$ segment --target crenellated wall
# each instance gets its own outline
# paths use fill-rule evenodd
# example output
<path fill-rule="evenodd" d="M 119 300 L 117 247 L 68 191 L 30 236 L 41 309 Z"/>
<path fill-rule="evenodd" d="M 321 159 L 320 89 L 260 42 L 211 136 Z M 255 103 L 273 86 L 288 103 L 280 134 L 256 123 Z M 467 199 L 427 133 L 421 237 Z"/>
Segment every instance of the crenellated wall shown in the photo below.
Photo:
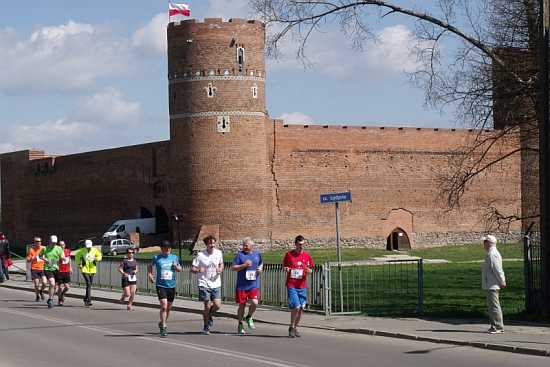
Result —
<path fill-rule="evenodd" d="M 295 232 L 302 232 L 309 237 L 334 237 L 334 206 L 319 204 L 319 194 L 351 190 L 354 202 L 342 204 L 342 236 L 353 238 L 378 238 L 384 241 L 393 228 L 400 227 L 411 234 L 422 233 L 419 238 L 427 238 L 436 233 L 465 233 L 465 240 L 470 232 L 482 232 L 486 229 L 484 205 L 494 205 L 504 213 L 518 214 L 521 196 L 520 185 L 520 165 L 519 156 L 515 156 L 501 163 L 475 180 L 471 188 L 465 194 L 458 210 L 449 211 L 440 193 L 438 177 L 448 171 L 451 160 L 463 154 L 463 149 L 479 132 L 466 130 L 302 125 L 285 125 L 275 122 L 275 152 L 274 167 L 276 186 L 276 198 L 274 206 L 274 238 L 290 238 Z M 486 159 L 494 158 L 503 150 L 512 150 L 518 143 L 517 139 L 491 153 Z M 514 224 L 513 230 L 519 229 L 519 224 Z"/>

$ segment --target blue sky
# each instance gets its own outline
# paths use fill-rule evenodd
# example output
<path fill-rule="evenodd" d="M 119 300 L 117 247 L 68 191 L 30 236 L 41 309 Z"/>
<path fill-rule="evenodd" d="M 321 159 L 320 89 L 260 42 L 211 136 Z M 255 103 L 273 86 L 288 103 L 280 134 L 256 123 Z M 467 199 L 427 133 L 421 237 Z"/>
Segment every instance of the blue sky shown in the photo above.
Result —
<path fill-rule="evenodd" d="M 2 6 L 0 14 L 0 152 L 31 148 L 44 150 L 53 154 L 64 154 L 169 139 L 169 126 L 167 94 L 165 36 L 167 0 L 99 0 L 91 1 L 37 0 L 30 2 L 0 0 Z M 284 118 L 289 122 L 330 124 L 396 126 L 447 127 L 454 125 L 451 116 L 424 107 L 422 91 L 412 86 L 404 72 L 414 70 L 418 65 L 408 49 L 413 42 L 412 24 L 402 17 L 390 17 L 382 22 L 375 22 L 374 27 L 380 42 L 368 44 L 363 53 L 354 51 L 343 35 L 336 31 L 328 31 L 312 38 L 307 50 L 312 65 L 306 69 L 293 55 L 291 41 L 287 42 L 283 59 L 268 61 L 267 104 L 270 117 Z M 246 0 L 195 0 L 185 2 L 191 5 L 192 17 L 201 20 L 205 17 L 249 17 Z M 432 2 L 411 0 L 397 3 L 423 4 Z"/>

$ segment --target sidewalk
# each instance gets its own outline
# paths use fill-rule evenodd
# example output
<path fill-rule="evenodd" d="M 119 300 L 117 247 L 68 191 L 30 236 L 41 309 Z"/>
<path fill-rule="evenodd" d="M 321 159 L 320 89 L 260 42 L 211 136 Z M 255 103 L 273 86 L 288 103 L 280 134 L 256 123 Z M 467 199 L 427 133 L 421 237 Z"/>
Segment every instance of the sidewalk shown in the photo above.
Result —
<path fill-rule="evenodd" d="M 429 320 L 413 318 L 384 318 L 361 316 L 339 316 L 328 319 L 317 313 L 307 313 L 302 317 L 301 327 L 381 336 L 464 346 L 542 356 L 550 356 L 550 325 L 545 325 L 529 323 L 513 323 L 505 325 L 506 332 L 502 334 L 490 334 L 486 333 L 488 325 L 486 320 Z M 255 322 L 260 323 L 279 324 L 286 327 L 289 321 L 289 313 L 284 310 L 259 307 L 255 315 Z M 175 299 L 173 310 L 194 313 L 202 313 L 202 303 L 197 301 Z M 97 289 L 93 289 L 93 300 L 108 302 L 118 302 L 120 292 Z M 158 307 L 158 301 L 156 296 L 143 295 L 138 294 L 134 305 L 142 307 Z M 11 280 L 0 285 L 8 288 L 32 291 L 32 283 L 18 280 Z M 237 306 L 232 303 L 223 304 L 219 316 L 234 318 L 236 314 Z M 68 297 L 83 298 L 84 289 L 75 287 L 69 293 Z"/>

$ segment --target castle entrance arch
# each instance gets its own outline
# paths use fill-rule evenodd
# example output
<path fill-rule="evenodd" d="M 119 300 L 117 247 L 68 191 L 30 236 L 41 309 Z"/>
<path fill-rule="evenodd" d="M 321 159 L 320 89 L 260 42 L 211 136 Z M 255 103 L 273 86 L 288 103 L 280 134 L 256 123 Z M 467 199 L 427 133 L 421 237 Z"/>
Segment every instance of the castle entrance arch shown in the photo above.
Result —
<path fill-rule="evenodd" d="M 402 229 L 398 227 L 391 232 L 387 238 L 387 251 L 398 250 L 407 250 L 411 249 L 410 241 L 407 233 Z"/>
<path fill-rule="evenodd" d="M 155 214 L 156 228 L 157 233 L 165 233 L 169 231 L 169 217 L 166 211 L 163 206 L 156 206 L 155 210 Z"/>

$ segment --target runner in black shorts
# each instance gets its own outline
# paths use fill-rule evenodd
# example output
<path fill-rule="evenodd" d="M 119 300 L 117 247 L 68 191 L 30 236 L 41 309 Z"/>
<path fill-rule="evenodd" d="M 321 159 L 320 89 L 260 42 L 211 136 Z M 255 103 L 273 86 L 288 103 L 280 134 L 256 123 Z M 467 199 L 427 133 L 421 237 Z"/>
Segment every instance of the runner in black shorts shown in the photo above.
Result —
<path fill-rule="evenodd" d="M 175 289 L 176 288 L 167 288 L 157 287 L 157 295 L 159 300 L 166 299 L 168 303 L 173 303 L 176 294 Z"/>
<path fill-rule="evenodd" d="M 138 272 L 137 262 L 134 257 L 134 249 L 130 247 L 127 251 L 127 256 L 120 264 L 118 270 L 122 274 L 121 284 L 123 291 L 120 301 L 125 302 L 128 297 L 128 301 L 127 310 L 131 311 L 133 308 L 133 302 L 135 297 L 137 285 L 137 270 Z"/>
<path fill-rule="evenodd" d="M 181 272 L 182 270 L 179 258 L 175 255 L 171 254 L 171 245 L 167 240 L 161 244 L 161 254 L 155 256 L 148 267 L 148 275 L 150 280 L 156 284 L 157 292 L 160 304 L 160 321 L 158 325 L 160 330 L 160 337 L 167 337 L 167 328 L 166 323 L 175 297 L 176 279 L 175 272 Z M 156 274 L 156 278 L 153 274 L 153 268 L 155 268 Z"/>
<path fill-rule="evenodd" d="M 66 247 L 65 241 L 59 241 L 59 245 L 63 251 L 63 257 L 60 258 L 59 263 L 59 267 L 56 280 L 58 301 L 58 306 L 63 306 L 65 298 L 65 295 L 68 291 L 70 287 L 72 269 L 71 266 L 71 253 L 70 249 Z"/>

